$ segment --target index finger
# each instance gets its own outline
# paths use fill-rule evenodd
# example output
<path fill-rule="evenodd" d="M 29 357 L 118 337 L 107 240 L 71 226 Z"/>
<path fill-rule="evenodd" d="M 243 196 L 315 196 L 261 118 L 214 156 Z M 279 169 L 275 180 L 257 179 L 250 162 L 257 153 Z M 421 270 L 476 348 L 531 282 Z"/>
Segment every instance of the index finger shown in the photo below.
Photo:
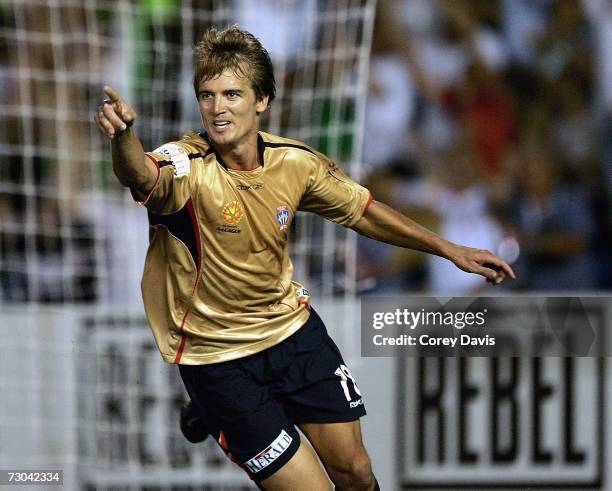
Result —
<path fill-rule="evenodd" d="M 516 275 L 512 269 L 506 262 L 494 255 L 492 255 L 492 257 L 488 259 L 488 261 L 487 262 L 492 264 L 498 267 L 508 274 L 512 279 L 516 279 Z"/>
<path fill-rule="evenodd" d="M 111 87 L 107 85 L 103 87 L 103 92 L 107 95 L 111 102 L 118 102 L 120 99 L 120 97 L 116 91 Z"/>

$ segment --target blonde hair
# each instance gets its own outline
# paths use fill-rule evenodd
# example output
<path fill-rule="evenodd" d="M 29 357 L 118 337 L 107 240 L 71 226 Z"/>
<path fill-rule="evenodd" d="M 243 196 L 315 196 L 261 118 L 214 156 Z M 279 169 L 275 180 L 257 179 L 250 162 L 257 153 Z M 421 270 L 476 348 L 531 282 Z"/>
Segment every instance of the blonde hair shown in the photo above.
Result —
<path fill-rule="evenodd" d="M 195 61 L 194 88 L 197 97 L 200 82 L 212 79 L 220 75 L 227 70 L 231 70 L 237 76 L 247 78 L 250 82 L 258 101 L 268 95 L 270 103 L 275 97 L 276 89 L 272 63 L 269 54 L 256 37 L 250 33 L 235 26 L 231 26 L 223 30 L 211 28 L 205 32 L 201 40 L 195 47 Z"/>

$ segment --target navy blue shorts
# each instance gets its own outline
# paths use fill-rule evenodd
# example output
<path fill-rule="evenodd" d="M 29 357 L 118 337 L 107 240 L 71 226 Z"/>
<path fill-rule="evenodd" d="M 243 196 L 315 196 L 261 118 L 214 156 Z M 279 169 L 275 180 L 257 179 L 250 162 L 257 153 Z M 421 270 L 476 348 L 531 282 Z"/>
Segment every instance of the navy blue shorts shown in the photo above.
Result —
<path fill-rule="evenodd" d="M 180 373 L 190 397 L 210 427 L 213 435 L 231 459 L 242 467 L 254 481 L 260 482 L 279 470 L 296 452 L 301 441 L 295 425 L 301 423 L 326 423 L 355 421 L 366 413 L 361 394 L 336 345 L 329 336 L 323 322 L 313 310 L 307 323 L 294 334 L 279 344 L 254 355 L 226 362 L 203 365 L 179 365 Z"/>

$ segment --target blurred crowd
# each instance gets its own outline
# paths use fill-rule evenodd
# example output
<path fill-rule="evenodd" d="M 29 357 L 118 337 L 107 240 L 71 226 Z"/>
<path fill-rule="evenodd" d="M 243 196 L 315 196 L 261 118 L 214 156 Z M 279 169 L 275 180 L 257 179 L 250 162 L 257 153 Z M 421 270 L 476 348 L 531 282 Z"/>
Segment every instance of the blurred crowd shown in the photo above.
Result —
<path fill-rule="evenodd" d="M 0 304 L 28 302 L 48 303 L 108 301 L 112 298 L 135 300 L 139 297 L 137 281 L 126 289 L 128 273 L 135 277 L 142 271 L 142 263 L 133 259 L 142 256 L 147 237 L 146 214 L 134 221 L 132 211 L 123 205 L 128 199 L 117 184 L 109 164 L 108 145 L 101 138 L 92 120 L 93 104 L 97 103 L 102 80 L 112 81 L 121 76 L 123 67 L 113 59 L 114 46 L 120 46 L 111 27 L 110 15 L 73 1 L 64 5 L 34 0 L 0 2 Z M 137 229 L 142 240 L 134 245 L 131 235 L 120 232 Z"/>
<path fill-rule="evenodd" d="M 71 213 L 76 207 L 75 194 L 87 184 L 82 180 L 87 159 L 87 127 L 73 115 L 84 109 L 77 89 L 85 85 L 67 77 L 85 58 L 85 42 L 66 49 L 53 38 L 51 27 L 56 20 L 61 24 L 62 32 L 71 32 L 70 24 L 83 24 L 84 20 L 77 9 L 71 9 L 72 18 L 53 19 L 53 10 L 24 2 L 19 10 L 5 2 L 0 7 L 0 27 L 3 33 L 0 39 L 0 143 L 1 159 L 0 174 L 0 301 L 13 302 L 37 301 L 44 302 L 60 302 L 67 298 L 86 300 L 94 298 L 94 236 L 91 224 L 83 214 Z M 66 73 L 65 80 L 58 80 L 54 71 L 62 67 Z"/>
<path fill-rule="evenodd" d="M 364 133 L 362 181 L 377 199 L 391 205 L 452 241 L 493 251 L 512 263 L 519 278 L 504 288 L 535 291 L 612 289 L 611 228 L 612 150 L 612 3 L 607 0 L 379 0 L 376 8 Z M 337 77 L 349 83 L 355 74 L 344 75 L 330 57 L 314 60 L 312 49 L 360 42 L 365 30 L 350 25 L 350 14 L 336 25 L 321 21 L 318 32 L 300 19 L 333 9 L 321 0 L 235 0 L 231 3 L 213 0 L 137 0 L 121 3 L 140 12 L 114 23 L 112 9 L 85 6 L 17 0 L 0 3 L 0 156 L 0 302 L 138 301 L 138 278 L 147 237 L 144 210 L 126 206 L 127 196 L 113 178 L 108 161 L 108 148 L 90 120 L 104 80 L 131 97 L 140 114 L 141 135 L 148 149 L 175 138 L 185 124 L 198 120 L 183 45 L 192 45 L 207 25 L 231 19 L 255 33 L 271 51 L 279 81 L 278 102 L 271 108 L 266 127 L 292 136 L 314 143 L 327 154 L 334 147 L 340 164 L 355 142 L 342 128 L 350 127 L 355 111 L 351 101 L 330 101 L 327 91 L 313 92 L 312 86 L 337 84 Z M 409 290 L 438 294 L 474 293 L 487 289 L 479 277 L 464 274 L 442 259 L 395 248 L 360 237 L 358 251 L 358 290 L 363 293 Z M 193 17 L 194 33 L 183 29 L 181 4 L 209 17 Z M 313 83 L 303 90 L 288 91 L 290 85 L 305 80 Z M 308 111 L 286 111 L 294 103 Z M 359 0 L 347 0 L 339 3 L 358 7 Z M 135 284 L 125 285 L 126 271 Z"/>
<path fill-rule="evenodd" d="M 513 264 L 519 279 L 503 288 L 537 291 L 609 289 L 612 285 L 610 221 L 612 162 L 610 124 L 612 115 L 611 70 L 612 3 L 601 0 L 382 0 L 378 4 L 372 54 L 364 151 L 367 173 L 366 183 L 376 199 L 391 204 L 451 241 L 493 251 Z M 359 282 L 361 292 L 388 292 L 403 289 L 438 294 L 470 294 L 488 289 L 479 278 L 463 274 L 442 258 L 410 253 L 360 237 Z"/>

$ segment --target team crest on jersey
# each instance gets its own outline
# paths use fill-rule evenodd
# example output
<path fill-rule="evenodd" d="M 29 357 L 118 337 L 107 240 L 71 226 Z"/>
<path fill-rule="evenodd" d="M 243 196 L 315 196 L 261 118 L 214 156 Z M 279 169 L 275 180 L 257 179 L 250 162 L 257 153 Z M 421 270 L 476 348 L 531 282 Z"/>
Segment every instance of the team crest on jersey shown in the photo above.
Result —
<path fill-rule="evenodd" d="M 287 205 L 282 205 L 277 208 L 276 213 L 276 218 L 282 232 L 287 229 L 291 218 L 291 213 Z"/>
<path fill-rule="evenodd" d="M 154 150 L 154 153 L 160 153 L 166 156 L 171 161 L 174 168 L 174 178 L 180 178 L 189 174 L 191 169 L 191 163 L 188 154 L 184 148 L 176 144 L 170 143 L 169 144 L 165 144 Z"/>
<path fill-rule="evenodd" d="M 232 201 L 224 205 L 222 212 L 223 219 L 226 224 L 234 226 L 238 224 L 242 219 L 244 214 L 242 206 L 239 201 Z"/>

